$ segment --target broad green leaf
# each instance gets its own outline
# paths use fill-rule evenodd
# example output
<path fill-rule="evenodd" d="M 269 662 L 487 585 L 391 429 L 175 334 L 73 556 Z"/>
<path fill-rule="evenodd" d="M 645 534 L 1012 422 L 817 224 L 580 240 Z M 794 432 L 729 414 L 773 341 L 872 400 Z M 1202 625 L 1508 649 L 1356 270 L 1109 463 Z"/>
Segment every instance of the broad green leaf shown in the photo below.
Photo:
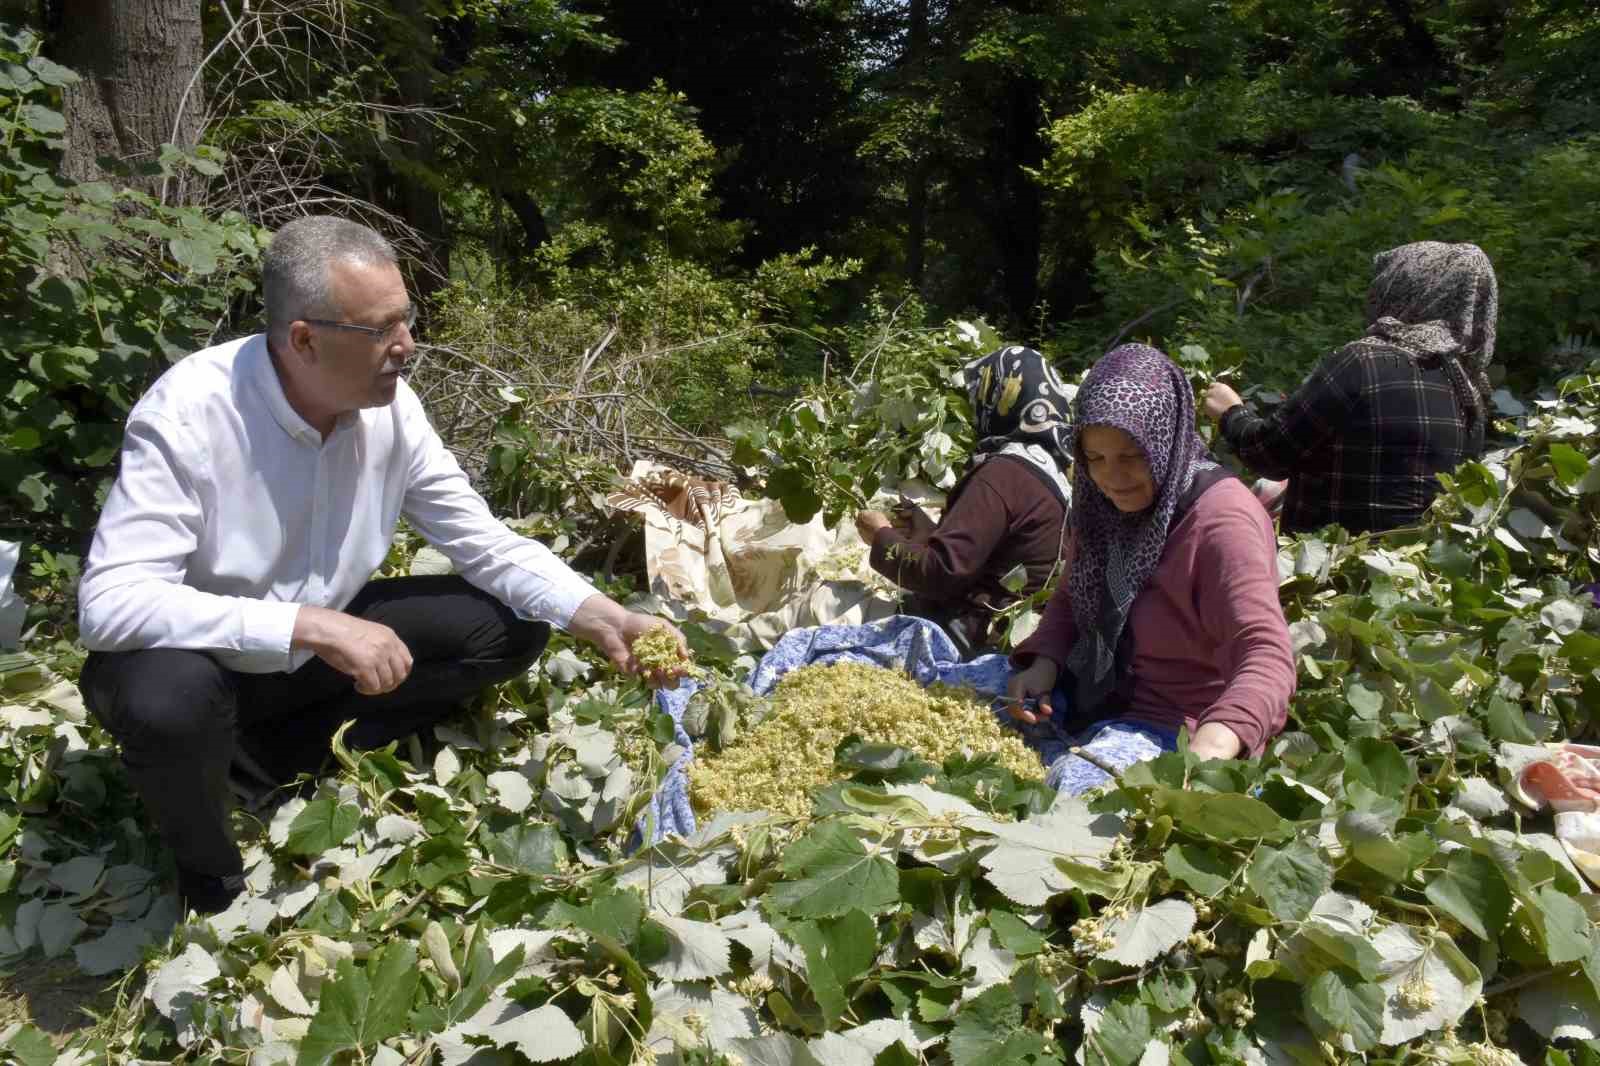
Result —
<path fill-rule="evenodd" d="M 988 923 L 1002 947 L 1020 957 L 1036 954 L 1044 949 L 1047 942 L 1045 936 L 1034 929 L 1016 915 L 1008 911 L 993 908 L 986 915 Z"/>
<path fill-rule="evenodd" d="M 1332 887 L 1334 869 L 1322 858 L 1318 847 L 1304 840 L 1296 840 L 1281 849 L 1262 849 L 1247 867 L 1245 880 L 1261 898 L 1271 913 L 1282 922 L 1299 922 L 1308 915 L 1318 899 Z"/>
<path fill-rule="evenodd" d="M 1156 791 L 1152 797 L 1157 813 L 1168 815 L 1187 832 L 1201 834 L 1225 842 L 1253 839 L 1272 840 L 1282 839 L 1292 831 L 1292 827 L 1266 804 L 1249 796 L 1236 793 L 1214 793 L 1162 789 Z"/>
<path fill-rule="evenodd" d="M 1168 847 L 1164 856 L 1164 867 L 1173 878 L 1186 884 L 1196 893 L 1203 896 L 1215 896 L 1226 889 L 1234 872 L 1218 853 L 1209 847 L 1193 844 L 1175 844 Z"/>
<path fill-rule="evenodd" d="M 1561 964 L 1588 958 L 1591 952 L 1590 921 L 1583 907 L 1574 899 L 1552 885 L 1546 885 L 1538 891 L 1538 919 L 1545 936 L 1547 958 L 1553 964 Z"/>
<path fill-rule="evenodd" d="M 1390 742 L 1373 738 L 1358 738 L 1346 747 L 1346 768 L 1344 778 L 1347 785 L 1361 783 L 1379 795 L 1399 799 L 1406 795 L 1416 780 L 1416 775 L 1396 746 Z"/>
<path fill-rule="evenodd" d="M 202 276 L 213 274 L 218 270 L 223 249 L 217 242 L 205 236 L 192 235 L 172 238 L 167 244 L 174 260 L 191 273 Z"/>
<path fill-rule="evenodd" d="M 1110 949 L 1100 953 L 1099 957 L 1130 967 L 1140 967 L 1184 941 L 1193 930 L 1196 922 L 1196 912 L 1192 905 L 1180 899 L 1166 899 L 1152 905 L 1139 908 L 1112 923 L 1106 932 L 1115 941 Z"/>
<path fill-rule="evenodd" d="M 947 1041 L 947 1047 L 953 1066 L 1013 1066 L 1058 1064 L 1062 1061 L 1054 1044 L 1038 1033 L 1022 1027 L 1022 1010 L 1009 985 L 996 985 L 966 1003 L 959 1011 Z"/>
<path fill-rule="evenodd" d="M 1588 461 L 1581 452 L 1566 443 L 1555 442 L 1550 445 L 1548 455 L 1558 479 L 1566 486 L 1573 487 L 1584 477 L 1588 470 Z"/>
<path fill-rule="evenodd" d="M 1382 1033 L 1385 996 L 1383 989 L 1375 983 L 1359 979 L 1341 971 L 1330 970 L 1317 975 L 1305 986 L 1304 1001 L 1308 1021 L 1325 1037 L 1347 1036 L 1355 1050 L 1365 1050 L 1376 1046 Z"/>
<path fill-rule="evenodd" d="M 851 910 L 838 919 L 789 923 L 781 928 L 782 932 L 802 949 L 805 956 L 807 982 L 830 1027 L 837 1025 L 849 1005 L 847 988 L 867 971 L 877 955 L 876 924 L 870 916 L 859 910 Z"/>
<path fill-rule="evenodd" d="M 1444 936 L 1391 924 L 1374 936 L 1374 945 L 1384 959 L 1382 985 L 1386 994 L 1381 1042 L 1387 1045 L 1397 1045 L 1428 1032 L 1455 1026 L 1478 998 L 1484 984 L 1479 970 Z"/>
<path fill-rule="evenodd" d="M 656 976 L 673 981 L 694 981 L 718 977 L 730 971 L 730 938 L 714 924 L 656 913 L 649 918 L 666 930 L 669 944 L 667 956 L 651 965 Z M 867 925 L 870 937 L 872 929 L 870 919 Z"/>
<path fill-rule="evenodd" d="M 9 1030 L 1 1046 L 21 1066 L 53 1066 L 58 1060 L 58 1051 L 48 1035 L 31 1024 L 20 1022 L 14 1031 Z"/>
<path fill-rule="evenodd" d="M 1499 935 L 1509 917 L 1512 899 L 1503 875 L 1492 860 L 1463 848 L 1452 852 L 1446 860 L 1444 869 L 1430 879 L 1424 890 L 1429 901 L 1443 910 L 1482 941 Z"/>
<path fill-rule="evenodd" d="M 979 860 L 989 881 L 1015 903 L 1030 907 L 1042 907 L 1052 896 L 1079 886 L 1072 874 L 1072 866 L 1063 867 L 1062 862 L 1096 869 L 1110 853 L 1124 825 L 1116 816 L 1092 814 L 1085 803 L 1076 797 L 1063 796 L 1055 800 L 1047 812 L 1016 823 L 986 821 L 975 825 L 995 835 L 997 845 Z"/>
<path fill-rule="evenodd" d="M 1188 972 L 1160 969 L 1140 982 L 1140 994 L 1150 1005 L 1163 1012 L 1173 1014 L 1183 1011 L 1194 1001 L 1197 989 L 1196 981 Z"/>
<path fill-rule="evenodd" d="M 873 915 L 893 907 L 899 900 L 898 878 L 893 860 L 882 852 L 870 852 L 843 821 L 834 820 L 818 825 L 784 851 L 780 866 L 789 880 L 773 886 L 766 897 L 769 908 L 800 918 L 835 917 L 857 908 Z"/>
<path fill-rule="evenodd" d="M 20 107 L 18 114 L 23 124 L 40 133 L 49 134 L 60 134 L 65 132 L 66 124 L 63 115 L 59 112 L 37 104 L 26 104 Z"/>
<path fill-rule="evenodd" d="M 1085 1035 L 1085 1066 L 1132 1066 L 1140 1061 L 1157 1033 L 1148 1008 L 1142 1002 L 1119 999 L 1112 1003 L 1102 1012 L 1092 1030 Z"/>
<path fill-rule="evenodd" d="M 330 796 L 308 802 L 289 825 L 285 849 L 293 855 L 316 856 L 343 843 L 353 834 L 360 824 L 360 808 L 353 804 L 342 803 Z"/>
<path fill-rule="evenodd" d="M 406 1020 L 421 979 L 416 948 L 407 940 L 395 940 L 373 954 L 361 968 L 348 958 L 339 964 L 333 981 L 324 984 L 318 1008 L 301 1043 L 297 1063 L 301 1066 L 324 1066 L 344 1052 L 364 1049 L 406 1030 Z"/>
<path fill-rule="evenodd" d="M 525 873 L 546 874 L 557 872 L 568 856 L 568 849 L 558 830 L 548 823 L 522 822 L 491 836 L 489 843 L 489 856 L 496 863 Z"/>

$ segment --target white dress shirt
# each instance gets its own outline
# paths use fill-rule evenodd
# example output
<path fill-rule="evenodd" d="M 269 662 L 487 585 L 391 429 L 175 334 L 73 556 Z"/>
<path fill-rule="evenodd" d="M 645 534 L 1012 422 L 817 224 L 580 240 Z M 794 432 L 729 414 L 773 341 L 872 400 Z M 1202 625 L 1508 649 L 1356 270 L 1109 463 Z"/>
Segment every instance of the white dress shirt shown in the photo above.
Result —
<path fill-rule="evenodd" d="M 564 627 L 594 588 L 540 543 L 516 535 L 493 516 L 429 423 L 414 392 L 402 380 L 391 405 L 346 413 L 326 440 L 289 406 L 261 334 L 196 352 L 167 371 L 133 409 L 127 421 L 119 475 L 104 507 L 80 587 L 80 637 L 89 650 L 118 651 L 162 647 L 208 650 L 227 668 L 248 673 L 296 670 L 313 653 L 289 647 L 297 611 L 302 603 L 342 610 L 382 564 L 402 514 L 471 583 L 506 603 L 518 616 Z"/>

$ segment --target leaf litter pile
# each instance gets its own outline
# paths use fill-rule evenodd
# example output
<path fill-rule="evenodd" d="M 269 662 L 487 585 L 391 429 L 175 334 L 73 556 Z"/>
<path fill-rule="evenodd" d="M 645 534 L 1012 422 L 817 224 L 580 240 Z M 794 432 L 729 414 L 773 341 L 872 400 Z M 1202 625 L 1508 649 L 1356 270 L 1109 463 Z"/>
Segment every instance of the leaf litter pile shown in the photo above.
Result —
<path fill-rule="evenodd" d="M 801 667 L 785 675 L 776 688 L 770 713 L 755 728 L 722 753 L 695 761 L 691 769 L 691 797 L 697 812 L 761 810 L 801 817 L 811 813 L 813 794 L 836 780 L 835 749 L 848 738 L 941 763 L 949 756 L 995 753 L 999 764 L 1021 778 L 1041 776 L 1040 762 L 1015 733 L 1002 731 L 986 701 L 963 690 L 936 685 L 924 688 L 897 671 L 852 662 Z"/>
<path fill-rule="evenodd" d="M 1258 761 L 1199 763 L 1177 752 L 1131 769 L 1106 795 L 1060 800 L 988 754 L 893 753 L 894 740 L 820 746 L 835 772 L 799 813 L 706 813 L 696 834 L 630 852 L 633 821 L 677 754 L 645 693 L 558 638 L 538 670 L 419 746 L 341 757 L 335 772 L 243 830 L 249 890 L 228 913 L 182 921 L 110 742 L 86 717 L 70 683 L 81 651 L 44 645 L 0 662 L 0 843 L 0 965 L 13 972 L 56 958 L 118 982 L 115 1006 L 60 1049 L 31 1024 L 0 1026 L 0 1061 L 61 1066 L 166 1062 L 402 1066 L 545 1062 L 778 1066 L 1288 1064 L 1579 1066 L 1600 1062 L 1600 946 L 1590 885 L 1555 831 L 1572 827 L 1507 795 L 1507 785 L 1547 741 L 1592 739 L 1600 712 L 1600 621 L 1589 584 L 1600 578 L 1600 377 L 1578 377 L 1523 408 L 1498 400 L 1497 430 L 1513 442 L 1458 470 L 1423 525 L 1384 537 L 1304 536 L 1282 541 L 1278 566 L 1300 672 L 1289 728 Z M 703 654 L 714 696 L 696 712 L 729 742 L 709 763 L 751 742 L 732 663 Z"/>

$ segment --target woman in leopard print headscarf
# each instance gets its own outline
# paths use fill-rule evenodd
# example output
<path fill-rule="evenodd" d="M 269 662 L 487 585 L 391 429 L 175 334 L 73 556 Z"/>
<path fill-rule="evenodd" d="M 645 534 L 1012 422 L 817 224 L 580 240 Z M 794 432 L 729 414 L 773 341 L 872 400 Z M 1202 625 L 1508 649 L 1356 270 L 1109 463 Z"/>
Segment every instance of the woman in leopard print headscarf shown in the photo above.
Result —
<path fill-rule="evenodd" d="M 1286 532 L 1310 531 L 1335 522 L 1354 532 L 1383 531 L 1418 522 L 1439 488 L 1436 476 L 1481 453 L 1489 410 L 1488 368 L 1494 354 L 1498 304 L 1496 276 L 1487 257 L 1476 245 L 1427 242 L 1404 245 L 1377 255 L 1366 307 L 1368 326 L 1364 335 L 1323 360 L 1297 392 L 1268 418 L 1260 418 L 1243 406 L 1238 394 L 1226 384 L 1214 384 L 1205 397 L 1205 413 L 1219 420 L 1222 434 L 1251 468 L 1270 478 L 1288 478 L 1281 525 Z"/>
<path fill-rule="evenodd" d="M 1144 345 L 1129 344 L 1113 350 L 1096 364 L 1077 393 L 1073 426 L 1075 470 L 1066 577 L 1052 598 L 1036 632 L 1015 649 L 1010 687 L 1014 717 L 1030 728 L 1060 729 L 1067 714 L 1089 725 L 1074 741 L 1092 753 L 1090 760 L 1067 754 L 1053 763 L 1047 779 L 1064 791 L 1080 792 L 1107 779 L 1099 764 L 1123 766 L 1174 747 L 1179 728 L 1191 729 L 1190 749 L 1206 758 L 1256 754 L 1284 724 L 1295 676 L 1289 636 L 1277 595 L 1276 541 L 1266 514 L 1242 483 L 1212 461 L 1196 431 L 1193 394 L 1184 375 L 1163 353 Z"/>
<path fill-rule="evenodd" d="M 963 366 L 977 439 L 967 470 L 951 489 L 939 522 L 908 501 L 897 508 L 894 519 L 876 509 L 858 512 L 855 525 L 869 547 L 872 567 L 911 594 L 903 610 L 939 623 L 967 657 L 983 652 L 995 643 L 994 618 L 1007 606 L 1042 589 L 1058 564 L 1072 491 L 1068 480 L 1070 395 L 1041 352 L 1011 344 Z"/>

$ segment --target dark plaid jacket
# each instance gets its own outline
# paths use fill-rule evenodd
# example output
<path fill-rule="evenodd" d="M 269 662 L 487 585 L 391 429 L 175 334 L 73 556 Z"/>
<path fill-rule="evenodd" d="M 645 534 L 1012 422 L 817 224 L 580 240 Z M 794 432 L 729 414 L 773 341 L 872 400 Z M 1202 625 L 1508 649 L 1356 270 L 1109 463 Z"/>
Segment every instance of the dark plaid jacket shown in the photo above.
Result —
<path fill-rule="evenodd" d="M 1441 368 L 1422 369 L 1401 353 L 1349 347 L 1326 357 L 1296 393 L 1265 419 L 1238 405 L 1225 414 L 1220 427 L 1225 438 L 1250 468 L 1267 477 L 1289 479 L 1280 526 L 1285 532 L 1311 531 L 1334 522 L 1353 532 L 1382 531 L 1416 523 L 1441 487 L 1435 477 L 1482 453 L 1483 420 L 1468 428 L 1447 375 Z"/>

